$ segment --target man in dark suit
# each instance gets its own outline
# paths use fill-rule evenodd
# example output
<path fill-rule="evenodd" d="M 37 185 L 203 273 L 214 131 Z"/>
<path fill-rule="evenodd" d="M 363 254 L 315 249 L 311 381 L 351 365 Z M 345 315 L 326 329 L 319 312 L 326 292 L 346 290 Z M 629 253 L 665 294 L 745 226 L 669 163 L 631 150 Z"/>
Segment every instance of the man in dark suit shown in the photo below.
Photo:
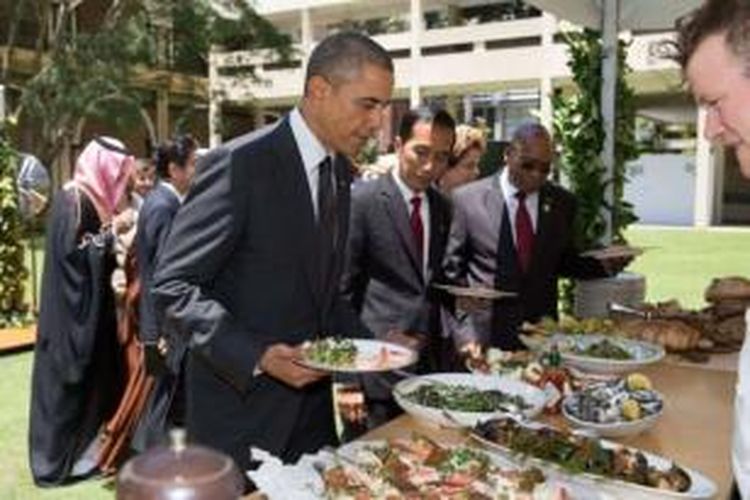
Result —
<path fill-rule="evenodd" d="M 494 301 L 490 304 L 458 303 L 449 325 L 458 349 L 464 349 L 470 346 L 497 347 L 508 350 L 523 349 L 516 332 L 523 321 L 537 321 L 544 316 L 557 317 L 558 277 L 566 276 L 584 279 L 609 276 L 609 270 L 596 259 L 580 257 L 574 242 L 574 223 L 577 202 L 571 193 L 548 181 L 553 155 L 553 145 L 547 130 L 539 124 L 525 124 L 516 131 L 506 156 L 506 167 L 499 173 L 474 182 L 455 190 L 453 198 L 454 212 L 444 267 L 446 278 L 458 284 L 498 289 L 518 293 L 517 297 Z"/>
<path fill-rule="evenodd" d="M 167 426 L 182 423 L 184 410 L 182 394 L 179 381 L 182 375 L 181 367 L 186 346 L 184 341 L 162 330 L 159 326 L 154 310 L 152 287 L 154 271 L 158 257 L 165 247 L 172 223 L 189 189 L 195 170 L 197 143 L 190 135 L 182 135 L 157 147 L 154 156 L 154 165 L 159 181 L 146 197 L 139 213 L 135 240 L 136 260 L 142 293 L 139 300 L 138 335 L 144 347 L 145 366 L 148 373 L 156 378 L 155 385 L 148 399 L 145 409 L 133 438 L 133 448 L 142 451 L 164 440 Z M 167 354 L 166 371 L 162 358 L 162 353 Z"/>
<path fill-rule="evenodd" d="M 430 287 L 431 279 L 440 271 L 450 223 L 450 213 L 448 203 L 433 185 L 447 167 L 455 137 L 455 123 L 448 113 L 424 108 L 407 112 L 401 122 L 395 144 L 398 163 L 394 170 L 374 181 L 357 184 L 353 191 L 347 265 L 342 288 L 364 323 L 379 339 L 394 331 L 420 335 L 428 342 L 439 340 L 438 321 L 439 315 Z M 397 411 L 391 395 L 392 375 L 365 376 L 369 426 L 376 426 L 392 418 Z"/>
<path fill-rule="evenodd" d="M 195 164 L 197 143 L 189 136 L 182 136 L 159 146 L 154 153 L 154 165 L 159 180 L 156 185 L 145 198 L 139 214 L 135 243 L 137 255 L 138 272 L 143 291 L 139 306 L 139 336 L 141 341 L 148 346 L 156 345 L 160 337 L 160 333 L 154 311 L 152 295 L 150 291 L 158 255 L 163 250 L 174 218 L 186 195 L 195 172 Z"/>
<path fill-rule="evenodd" d="M 187 428 L 191 439 L 229 453 L 243 471 L 250 467 L 249 446 L 264 448 L 288 462 L 336 441 L 329 374 L 301 366 L 301 343 L 326 334 L 356 334 L 358 324 L 347 303 L 337 294 L 349 221 L 350 160 L 380 128 L 384 109 L 390 101 L 393 83 L 393 63 L 385 50 L 366 36 L 342 32 L 320 41 L 309 58 L 302 103 L 280 122 L 216 148 L 199 160 L 199 170 L 188 197 L 176 218 L 157 268 L 154 293 L 165 320 L 192 338 L 187 367 Z"/>

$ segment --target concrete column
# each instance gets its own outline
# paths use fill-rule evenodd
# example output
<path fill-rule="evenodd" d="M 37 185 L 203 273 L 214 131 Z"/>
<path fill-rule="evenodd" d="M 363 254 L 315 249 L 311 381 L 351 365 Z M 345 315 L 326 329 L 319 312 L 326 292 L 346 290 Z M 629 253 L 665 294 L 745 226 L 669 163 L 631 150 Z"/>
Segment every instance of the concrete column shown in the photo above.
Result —
<path fill-rule="evenodd" d="M 254 108 L 254 117 L 253 115 L 254 123 L 254 129 L 256 130 L 261 128 L 265 125 L 264 120 L 264 109 L 259 101 Z"/>
<path fill-rule="evenodd" d="M 209 101 L 208 117 L 209 121 L 209 147 L 213 148 L 219 146 L 222 141 L 220 132 L 221 124 L 221 102 L 220 81 L 218 69 L 217 55 L 219 50 L 219 47 L 212 47 L 209 54 L 209 81 L 208 85 Z"/>
<path fill-rule="evenodd" d="M 540 81 L 540 122 L 553 134 L 553 112 L 552 99 L 553 87 L 551 75 L 549 73 L 549 65 L 543 65 L 543 75 Z M 542 50 L 545 52 L 549 51 L 554 43 L 554 34 L 556 30 L 557 22 L 556 17 L 546 13 L 543 15 Z"/>
<path fill-rule="evenodd" d="M 602 29 L 603 52 L 601 101 L 602 119 L 605 134 L 605 138 L 601 158 L 605 171 L 604 180 L 612 180 L 614 171 L 615 133 L 615 122 L 616 116 L 615 103 L 618 66 L 617 54 L 618 42 L 619 0 L 604 0 L 601 5 L 603 10 Z M 606 245 L 612 241 L 612 214 L 606 208 L 602 207 L 606 228 L 602 243 Z M 605 191 L 605 201 L 609 206 L 613 206 L 614 192 L 612 184 L 608 182 Z"/>
<path fill-rule="evenodd" d="M 159 142 L 167 140 L 170 136 L 169 119 L 169 91 L 165 89 L 161 89 L 157 91 L 156 114 L 156 121 L 157 139 Z"/>
<path fill-rule="evenodd" d="M 502 93 L 495 93 L 492 98 L 493 106 L 495 110 L 495 116 L 492 139 L 497 141 L 502 140 L 505 132 L 504 128 L 505 114 L 503 103 L 504 99 Z"/>
<path fill-rule="evenodd" d="M 473 119 L 473 108 L 472 95 L 468 94 L 463 97 L 464 119 L 464 123 L 471 123 Z"/>
<path fill-rule="evenodd" d="M 301 10 L 301 43 L 305 62 L 311 53 L 313 44 L 313 32 L 311 12 L 309 7 L 306 7 Z"/>
<path fill-rule="evenodd" d="M 422 4 L 421 0 L 411 0 L 410 18 L 411 40 L 411 48 L 410 46 L 412 67 L 410 87 L 410 107 L 415 108 L 421 104 L 421 94 L 420 89 L 421 77 L 420 70 L 422 58 L 420 49 L 421 33 L 423 28 L 422 9 Z"/>
<path fill-rule="evenodd" d="M 0 122 L 4 121 L 6 117 L 6 93 L 5 86 L 1 84 L 0 85 Z"/>
<path fill-rule="evenodd" d="M 711 225 L 714 221 L 716 171 L 713 167 L 713 157 L 711 145 L 704 135 L 705 128 L 706 110 L 699 107 L 698 112 L 697 144 L 696 144 L 695 167 L 696 174 L 695 178 L 694 207 L 694 226 L 701 227 L 706 227 Z"/>

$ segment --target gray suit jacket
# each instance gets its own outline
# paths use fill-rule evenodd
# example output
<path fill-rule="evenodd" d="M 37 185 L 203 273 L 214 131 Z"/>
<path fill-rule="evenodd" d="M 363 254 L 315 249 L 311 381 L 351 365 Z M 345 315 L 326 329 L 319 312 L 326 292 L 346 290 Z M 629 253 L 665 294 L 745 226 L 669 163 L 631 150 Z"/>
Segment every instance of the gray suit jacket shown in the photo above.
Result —
<path fill-rule="evenodd" d="M 450 209 L 447 201 L 436 189 L 430 188 L 425 192 L 429 203 L 430 221 L 429 255 L 426 276 L 419 258 L 409 221 L 409 209 L 392 175 L 388 174 L 370 182 L 356 184 L 352 194 L 352 211 L 349 234 L 346 271 L 342 280 L 342 289 L 365 324 L 376 336 L 381 337 L 392 329 L 429 335 L 436 333 L 436 310 L 430 284 L 435 275 L 440 272 L 450 223 Z"/>
<path fill-rule="evenodd" d="M 557 185 L 548 182 L 540 189 L 538 217 L 533 257 L 529 269 L 524 275 L 519 268 L 509 220 L 498 175 L 492 175 L 457 189 L 453 197 L 454 214 L 444 264 L 445 277 L 456 284 L 494 288 L 518 293 L 518 298 L 495 301 L 492 308 L 470 314 L 443 314 L 458 346 L 470 341 L 511 349 L 522 348 L 517 338 L 517 329 L 523 321 L 537 321 L 544 316 L 557 317 L 557 277 L 565 276 L 583 279 L 607 276 L 599 261 L 580 257 L 574 243 L 574 228 L 576 205 L 574 196 Z"/>
<path fill-rule="evenodd" d="M 428 342 L 420 354 L 420 363 L 412 369 L 423 371 L 437 363 L 434 354 L 435 337 L 439 334 L 439 317 L 438 296 L 430 286 L 436 274 L 440 273 L 450 222 L 450 212 L 447 200 L 436 189 L 430 188 L 425 192 L 429 203 L 430 223 L 430 235 L 428 264 L 426 274 L 422 262 L 418 257 L 416 244 L 410 224 L 409 209 L 392 175 L 388 173 L 373 181 L 356 184 L 352 196 L 352 212 L 348 242 L 347 265 L 342 281 L 342 290 L 365 325 L 378 337 L 383 337 L 391 330 L 423 334 Z M 388 373 L 361 377 L 368 399 L 390 400 L 392 385 L 400 379 L 396 374 Z"/>

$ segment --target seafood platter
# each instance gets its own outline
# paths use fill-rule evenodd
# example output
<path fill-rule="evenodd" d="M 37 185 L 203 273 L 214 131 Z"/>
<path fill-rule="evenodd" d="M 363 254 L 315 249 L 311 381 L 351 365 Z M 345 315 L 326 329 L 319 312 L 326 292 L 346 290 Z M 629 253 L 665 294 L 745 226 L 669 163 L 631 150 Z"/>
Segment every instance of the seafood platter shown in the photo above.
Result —
<path fill-rule="evenodd" d="M 574 427 L 586 430 L 595 435 L 609 437 L 624 437 L 638 434 L 651 428 L 662 415 L 664 406 L 663 398 L 658 392 L 652 389 L 650 380 L 642 374 L 634 373 L 624 378 L 590 384 L 586 387 L 567 396 L 562 403 L 562 413 L 568 423 Z"/>

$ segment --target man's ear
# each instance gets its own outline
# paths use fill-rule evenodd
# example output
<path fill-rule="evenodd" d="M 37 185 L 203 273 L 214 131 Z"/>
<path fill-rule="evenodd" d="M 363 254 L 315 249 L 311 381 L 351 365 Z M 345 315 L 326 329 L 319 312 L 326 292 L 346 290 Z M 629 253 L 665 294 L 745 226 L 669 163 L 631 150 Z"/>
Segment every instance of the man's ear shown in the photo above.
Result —
<path fill-rule="evenodd" d="M 394 140 L 394 149 L 396 153 L 400 153 L 402 146 L 403 148 L 403 143 L 401 138 L 400 136 L 396 136 Z"/>
<path fill-rule="evenodd" d="M 314 75 L 308 80 L 307 85 L 307 93 L 308 97 L 317 100 L 321 99 L 328 95 L 331 89 L 331 85 L 326 79 L 319 75 Z"/>
<path fill-rule="evenodd" d="M 170 179 L 175 179 L 177 173 L 180 168 L 176 163 L 170 162 L 168 165 L 167 169 L 169 176 Z"/>

